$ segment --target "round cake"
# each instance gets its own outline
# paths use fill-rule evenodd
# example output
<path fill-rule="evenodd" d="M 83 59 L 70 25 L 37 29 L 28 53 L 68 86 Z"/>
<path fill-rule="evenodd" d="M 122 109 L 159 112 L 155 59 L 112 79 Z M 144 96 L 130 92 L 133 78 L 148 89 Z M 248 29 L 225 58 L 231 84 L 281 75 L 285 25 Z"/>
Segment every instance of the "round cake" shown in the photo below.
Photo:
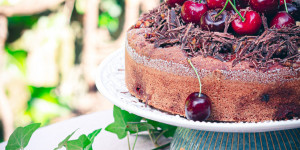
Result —
<path fill-rule="evenodd" d="M 180 15 L 181 6 L 177 5 L 171 8 L 163 2 L 159 7 L 141 16 L 138 22 L 127 33 L 125 48 L 125 79 L 126 85 L 130 93 L 148 105 L 157 109 L 176 115 L 185 116 L 185 102 L 188 95 L 199 90 L 199 85 L 196 74 L 186 59 L 190 59 L 199 73 L 202 84 L 202 92 L 209 96 L 211 100 L 211 113 L 207 121 L 238 122 L 256 122 L 268 120 L 277 120 L 294 119 L 300 117 L 300 89 L 299 44 L 300 26 L 279 29 L 269 28 L 265 27 L 261 34 L 253 36 L 240 36 L 234 35 L 228 31 L 228 22 L 225 26 L 224 32 L 218 32 L 204 31 L 196 25 L 192 23 L 184 23 Z M 279 49 L 286 52 L 283 54 L 278 52 Z"/>

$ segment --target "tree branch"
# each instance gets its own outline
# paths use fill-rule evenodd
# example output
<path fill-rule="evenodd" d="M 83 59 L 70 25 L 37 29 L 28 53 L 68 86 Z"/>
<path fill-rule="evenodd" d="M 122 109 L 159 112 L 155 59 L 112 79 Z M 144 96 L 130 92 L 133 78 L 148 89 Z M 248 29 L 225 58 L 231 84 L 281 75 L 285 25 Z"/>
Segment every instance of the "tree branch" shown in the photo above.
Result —
<path fill-rule="evenodd" d="M 4 74 L 5 72 L 3 71 L 4 65 L 4 49 L 5 43 L 7 36 L 7 19 L 5 16 L 1 15 L 0 16 L 0 58 L 0 114 L 2 119 L 4 130 L 4 139 L 7 140 L 14 129 L 13 126 L 13 114 L 10 106 L 5 94 L 3 87 L 5 79 Z"/>
<path fill-rule="evenodd" d="M 0 58 L 3 56 L 5 43 L 7 36 L 8 29 L 6 28 L 8 27 L 7 24 L 7 18 L 5 16 L 1 15 L 0 16 L 0 32 L 1 30 L 0 35 Z M 0 59 L 0 65 L 1 63 L 1 61 L 4 59 Z"/>
<path fill-rule="evenodd" d="M 68 20 L 68 22 L 70 22 L 74 6 L 75 2 L 75 0 L 65 0 L 66 2 L 65 3 L 64 10 L 63 11 L 66 16 Z"/>
<path fill-rule="evenodd" d="M 84 34 L 83 43 L 82 62 L 82 66 L 84 74 L 85 79 L 88 83 L 89 87 L 90 86 L 94 85 L 94 76 L 93 72 L 95 72 L 95 65 L 98 65 L 94 63 L 97 52 L 96 53 L 97 36 L 104 36 L 102 35 L 96 35 L 98 27 L 98 13 L 100 0 L 86 0 L 86 6 L 83 23 L 83 30 Z"/>
<path fill-rule="evenodd" d="M 120 35 L 116 41 L 116 43 L 124 43 L 125 41 L 126 34 L 128 30 L 131 26 L 135 24 L 139 17 L 139 12 L 140 0 L 125 0 L 125 20 L 124 25 L 122 31 Z"/>
<path fill-rule="evenodd" d="M 18 3 L 19 4 L 8 6 L 0 6 L 0 14 L 4 15 L 4 16 L 23 15 L 29 15 L 37 13 L 42 12 L 55 6 L 63 2 L 65 0 L 23 0 Z"/>

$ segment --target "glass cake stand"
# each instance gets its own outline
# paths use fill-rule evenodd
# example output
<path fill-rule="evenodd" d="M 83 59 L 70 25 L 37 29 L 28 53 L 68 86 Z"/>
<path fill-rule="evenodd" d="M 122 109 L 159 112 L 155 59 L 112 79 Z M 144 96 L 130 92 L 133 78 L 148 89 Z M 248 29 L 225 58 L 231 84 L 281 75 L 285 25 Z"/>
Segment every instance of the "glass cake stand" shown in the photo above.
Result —
<path fill-rule="evenodd" d="M 171 145 L 171 149 L 178 149 L 182 148 L 186 150 L 189 149 L 228 149 L 226 148 L 235 149 L 300 149 L 300 119 L 280 121 L 269 121 L 254 123 L 229 123 L 203 122 L 188 120 L 185 118 L 178 115 L 173 115 L 163 112 L 152 107 L 147 106 L 129 93 L 125 83 L 125 73 L 124 71 L 125 67 L 124 48 L 121 48 L 109 56 L 99 65 L 96 76 L 96 85 L 101 94 L 117 106 L 131 113 L 150 119 L 179 127 L 176 132 Z"/>

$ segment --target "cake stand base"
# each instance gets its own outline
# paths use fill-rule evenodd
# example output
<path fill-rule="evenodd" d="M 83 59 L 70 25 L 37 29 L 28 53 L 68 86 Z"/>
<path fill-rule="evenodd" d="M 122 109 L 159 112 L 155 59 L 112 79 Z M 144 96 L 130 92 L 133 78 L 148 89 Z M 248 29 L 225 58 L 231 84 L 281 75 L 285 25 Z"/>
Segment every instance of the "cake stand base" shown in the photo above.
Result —
<path fill-rule="evenodd" d="M 277 131 L 264 132 L 252 133 L 236 133 L 216 132 L 197 130 L 179 127 L 178 128 L 174 136 L 170 149 L 173 150 L 193 150 L 197 149 L 204 150 L 220 150 L 231 149 L 237 150 L 241 149 L 242 150 L 248 149 L 259 150 L 263 150 L 261 149 L 267 150 L 271 149 L 273 150 L 277 149 L 282 150 L 296 150 L 300 149 L 300 128 L 296 129 Z"/>

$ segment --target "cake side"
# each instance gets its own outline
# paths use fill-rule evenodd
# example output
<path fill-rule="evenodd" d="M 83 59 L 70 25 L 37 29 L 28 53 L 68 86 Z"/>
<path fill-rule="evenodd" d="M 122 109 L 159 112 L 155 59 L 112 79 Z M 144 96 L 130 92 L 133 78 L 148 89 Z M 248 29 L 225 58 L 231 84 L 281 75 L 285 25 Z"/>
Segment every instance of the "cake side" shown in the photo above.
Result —
<path fill-rule="evenodd" d="M 155 47 L 154 44 L 148 42 L 145 38 L 145 34 L 151 30 L 143 28 L 144 29 L 132 29 L 128 31 L 127 38 L 125 44 L 130 54 L 138 63 L 142 63 L 146 66 L 154 68 L 174 74 L 182 76 L 191 76 L 196 77 L 195 73 L 187 62 L 188 57 L 185 52 L 181 50 L 179 46 L 174 46 L 166 48 Z M 285 82 L 289 81 L 298 80 L 300 76 L 300 68 L 292 68 L 286 67 L 279 65 L 275 65 L 268 69 L 267 71 L 257 70 L 254 68 L 249 67 L 249 62 L 243 61 L 233 67 L 232 65 L 233 61 L 222 62 L 217 59 L 210 57 L 205 58 L 200 55 L 190 58 L 197 69 L 201 77 L 209 75 L 212 71 L 216 71 L 220 73 L 227 79 L 240 80 L 250 82 L 254 81 L 264 83 L 281 82 Z"/>
<path fill-rule="evenodd" d="M 250 121 L 277 120 L 300 116 L 300 90 L 299 69 L 293 70 L 286 67 L 276 66 L 266 72 L 258 71 L 248 67 L 247 62 L 242 62 L 232 68 L 229 62 L 222 62 L 212 58 L 205 58 L 205 60 L 200 56 L 191 58 L 200 74 L 203 86 L 202 91 L 211 97 L 212 103 L 212 114 L 208 120 L 215 121 Z M 125 60 L 125 81 L 130 93 L 143 101 L 149 105 L 161 110 L 184 116 L 184 105 L 186 97 L 191 93 L 199 90 L 198 82 L 195 75 L 187 63 L 185 54 L 179 48 L 175 46 L 167 48 L 155 48 L 153 44 L 145 41 L 144 35 L 148 29 L 131 29 L 128 33 L 126 45 Z"/>

